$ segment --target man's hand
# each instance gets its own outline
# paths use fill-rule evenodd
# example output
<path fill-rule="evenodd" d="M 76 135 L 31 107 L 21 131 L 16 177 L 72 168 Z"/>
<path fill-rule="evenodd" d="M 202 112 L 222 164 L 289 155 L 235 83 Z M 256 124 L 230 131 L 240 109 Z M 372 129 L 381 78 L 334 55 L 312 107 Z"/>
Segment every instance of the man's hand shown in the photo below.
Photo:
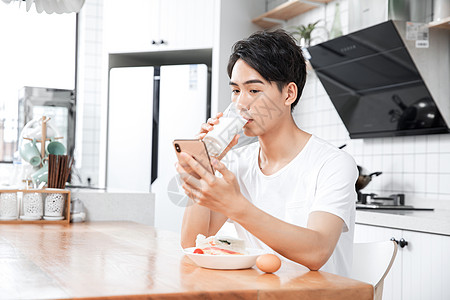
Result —
<path fill-rule="evenodd" d="M 182 152 L 180 156 L 180 164 L 177 165 L 177 170 L 183 182 L 182 186 L 188 196 L 198 204 L 220 213 L 229 217 L 239 213 L 248 201 L 241 194 L 239 185 L 234 174 L 226 168 L 224 164 L 214 158 L 212 160 L 214 168 L 223 175 L 221 178 L 217 177 L 210 173 L 189 155 Z M 191 171 L 196 174 L 192 175 L 185 171 L 184 165 L 189 166 Z"/>

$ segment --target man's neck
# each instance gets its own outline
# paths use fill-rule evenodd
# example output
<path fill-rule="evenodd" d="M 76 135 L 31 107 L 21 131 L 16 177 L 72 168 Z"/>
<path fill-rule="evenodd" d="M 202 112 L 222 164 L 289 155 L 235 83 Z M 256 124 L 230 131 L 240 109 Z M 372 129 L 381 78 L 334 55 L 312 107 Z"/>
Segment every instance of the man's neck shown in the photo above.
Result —
<path fill-rule="evenodd" d="M 259 137 L 259 142 L 261 147 L 260 158 L 261 165 L 267 165 L 280 164 L 285 165 L 298 155 L 307 143 L 312 134 L 303 131 L 297 127 L 292 117 L 292 116 L 275 129 Z"/>

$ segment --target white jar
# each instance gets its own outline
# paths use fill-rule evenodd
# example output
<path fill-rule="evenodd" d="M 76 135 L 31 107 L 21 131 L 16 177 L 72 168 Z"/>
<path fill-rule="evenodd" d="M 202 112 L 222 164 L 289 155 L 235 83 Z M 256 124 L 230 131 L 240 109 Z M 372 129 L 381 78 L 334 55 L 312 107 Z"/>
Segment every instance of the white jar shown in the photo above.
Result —
<path fill-rule="evenodd" d="M 64 209 L 65 199 L 64 194 L 60 193 L 51 193 L 46 196 L 45 201 L 45 211 L 44 209 L 45 216 L 55 217 L 59 217 L 63 215 Z"/>
<path fill-rule="evenodd" d="M 25 217 L 28 217 L 34 219 L 40 219 L 43 215 L 43 201 L 41 193 L 24 193 L 23 198 L 23 212 Z"/>
<path fill-rule="evenodd" d="M 6 192 L 0 194 L 0 220 L 13 220 L 17 219 L 18 215 L 17 193 L 10 193 Z"/>

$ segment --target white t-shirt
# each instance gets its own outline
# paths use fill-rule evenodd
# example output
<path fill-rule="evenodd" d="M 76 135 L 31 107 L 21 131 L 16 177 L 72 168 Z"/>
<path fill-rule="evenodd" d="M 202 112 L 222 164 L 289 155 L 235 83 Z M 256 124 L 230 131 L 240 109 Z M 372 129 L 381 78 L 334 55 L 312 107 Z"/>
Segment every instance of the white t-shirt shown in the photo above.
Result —
<path fill-rule="evenodd" d="M 257 207 L 277 218 L 299 226 L 306 227 L 309 213 L 316 211 L 324 211 L 340 217 L 344 222 L 342 232 L 333 254 L 321 270 L 348 277 L 350 273 L 352 260 L 356 194 L 355 185 L 358 173 L 355 161 L 350 155 L 325 141 L 312 135 L 304 148 L 295 158 L 280 170 L 269 176 L 263 174 L 259 168 L 258 160 L 259 146 L 258 142 L 230 152 L 226 159 L 229 169 L 236 175 L 242 194 Z M 235 225 L 238 236 L 246 241 L 247 247 L 254 248 L 261 248 L 272 251 L 268 246 L 247 231 L 238 223 L 231 221 Z"/>

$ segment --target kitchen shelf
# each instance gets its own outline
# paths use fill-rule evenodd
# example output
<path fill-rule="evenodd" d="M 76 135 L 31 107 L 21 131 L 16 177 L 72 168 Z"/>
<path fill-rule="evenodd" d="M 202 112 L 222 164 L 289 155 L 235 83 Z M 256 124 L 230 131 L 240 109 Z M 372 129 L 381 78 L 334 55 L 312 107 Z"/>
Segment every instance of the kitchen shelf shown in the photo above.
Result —
<path fill-rule="evenodd" d="M 63 214 L 64 218 L 63 220 L 47 220 L 43 219 L 39 220 L 23 220 L 19 219 L 9 220 L 0 220 L 0 225 L 3 224 L 55 224 L 66 225 L 70 224 L 70 197 L 71 193 L 69 190 L 57 189 L 31 189 L 27 190 L 21 189 L 13 189 L 9 190 L 5 189 L 6 190 L 0 190 L 0 194 L 3 193 L 11 193 L 22 194 L 22 197 L 17 196 L 17 201 L 21 200 L 23 199 L 23 194 L 28 193 L 36 193 L 49 194 L 56 193 L 65 194 L 65 202 Z M 22 211 L 22 202 L 20 201 L 19 210 L 20 215 Z M 45 210 L 45 197 L 43 200 L 43 205 Z"/>
<path fill-rule="evenodd" d="M 430 28 L 437 28 L 450 30 L 450 16 L 438 21 L 430 22 L 428 26 Z"/>
<path fill-rule="evenodd" d="M 288 20 L 296 16 L 306 12 L 319 6 L 328 3 L 333 0 L 310 0 L 306 1 L 298 0 L 290 0 L 271 10 L 252 20 L 253 23 L 262 27 L 266 29 L 277 25 L 284 24 Z"/>

